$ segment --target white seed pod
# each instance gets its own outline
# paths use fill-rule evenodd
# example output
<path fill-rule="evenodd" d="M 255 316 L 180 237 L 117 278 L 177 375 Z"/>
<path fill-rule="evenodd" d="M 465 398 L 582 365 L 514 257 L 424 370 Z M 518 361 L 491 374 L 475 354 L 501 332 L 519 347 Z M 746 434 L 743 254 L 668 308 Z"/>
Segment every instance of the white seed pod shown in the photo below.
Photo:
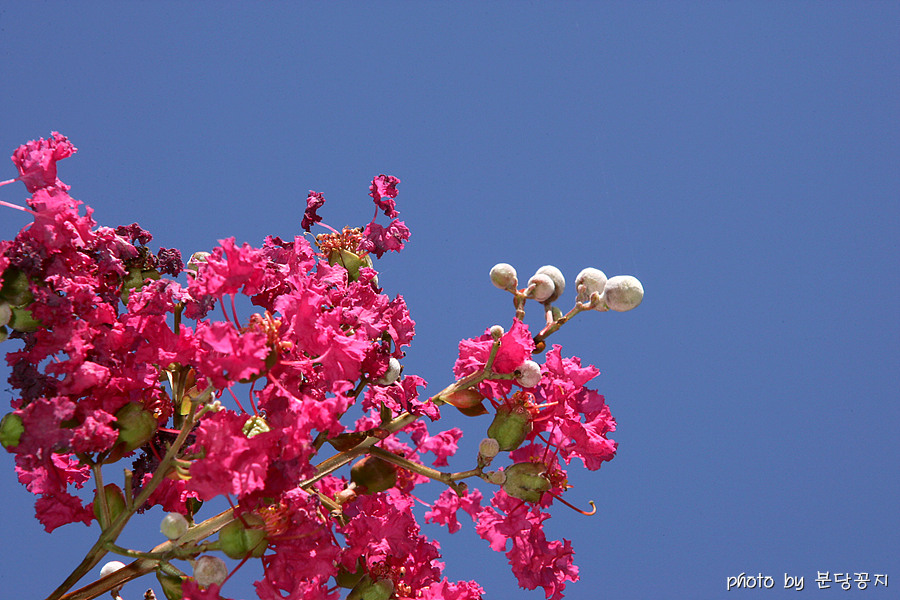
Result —
<path fill-rule="evenodd" d="M 511 291 L 515 290 L 518 284 L 516 269 L 507 263 L 498 263 L 491 268 L 490 273 L 490 277 L 493 284 L 498 288 Z"/>
<path fill-rule="evenodd" d="M 533 387 L 539 383 L 541 379 L 541 370 L 539 365 L 535 361 L 527 360 L 516 369 L 518 376 L 515 381 L 524 388 L 529 388 Z"/>
<path fill-rule="evenodd" d="M 545 265 L 538 269 L 536 273 L 537 274 L 547 275 L 553 281 L 554 287 L 554 291 L 546 301 L 547 302 L 553 302 L 561 296 L 565 289 L 565 279 L 561 271 L 557 267 L 550 265 Z"/>
<path fill-rule="evenodd" d="M 162 520 L 160 530 L 167 539 L 174 540 L 179 538 L 186 533 L 189 527 L 187 519 L 181 513 L 168 513 Z"/>
<path fill-rule="evenodd" d="M 479 453 L 482 457 L 489 458 L 493 458 L 499 453 L 500 449 L 499 443 L 496 439 L 490 438 L 484 438 L 479 445 Z"/>
<path fill-rule="evenodd" d="M 551 278 L 544 274 L 536 274 L 528 280 L 528 287 L 530 291 L 527 296 L 541 302 L 545 302 L 552 296 L 555 290 L 554 284 Z"/>
<path fill-rule="evenodd" d="M 630 310 L 638 306 L 642 301 L 644 293 L 643 287 L 638 279 L 632 276 L 614 276 L 607 281 L 603 294 L 604 298 L 602 303 L 611 310 L 622 312 Z"/>
<path fill-rule="evenodd" d="M 228 574 L 228 568 L 225 562 L 221 559 L 213 556 L 205 555 L 193 562 L 193 567 L 194 577 L 198 585 L 205 588 L 213 584 L 221 585 L 225 580 Z"/>
<path fill-rule="evenodd" d="M 100 572 L 100 576 L 104 577 L 120 569 L 125 567 L 125 564 L 119 561 L 109 561 L 103 565 Z"/>
<path fill-rule="evenodd" d="M 390 385 L 397 381 L 401 373 L 401 366 L 399 361 L 394 357 L 390 357 L 388 369 L 384 375 L 378 380 L 375 383 L 379 385 Z"/>
<path fill-rule="evenodd" d="M 595 268 L 589 267 L 582 270 L 576 278 L 577 300 L 582 303 L 589 302 L 591 296 L 594 292 L 601 293 L 607 283 L 608 279 L 604 272 Z"/>

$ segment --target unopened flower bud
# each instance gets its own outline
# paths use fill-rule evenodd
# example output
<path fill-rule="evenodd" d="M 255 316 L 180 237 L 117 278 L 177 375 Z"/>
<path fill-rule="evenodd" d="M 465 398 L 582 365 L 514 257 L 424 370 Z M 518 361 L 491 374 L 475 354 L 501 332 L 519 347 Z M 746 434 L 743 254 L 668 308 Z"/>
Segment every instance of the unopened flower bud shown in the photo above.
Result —
<path fill-rule="evenodd" d="M 4 326 L 9 323 L 12 315 L 12 310 L 10 305 L 6 302 L 0 301 L 0 326 Z"/>
<path fill-rule="evenodd" d="M 235 559 L 242 559 L 248 556 L 257 558 L 263 555 L 267 547 L 265 525 L 263 518 L 254 513 L 244 513 L 237 519 L 231 522 L 221 529 L 219 533 L 219 548 L 229 557 Z"/>
<path fill-rule="evenodd" d="M 206 588 L 213 584 L 221 585 L 228 576 L 228 570 L 227 566 L 223 560 L 214 556 L 205 555 L 193 562 L 193 571 L 195 580 L 200 587 Z"/>
<path fill-rule="evenodd" d="M 383 376 L 374 383 L 379 385 L 390 385 L 397 381 L 401 373 L 401 366 L 399 361 L 394 357 L 389 357 L 389 365 L 387 370 Z"/>
<path fill-rule="evenodd" d="M 522 406 L 513 406 L 501 405 L 498 409 L 493 421 L 487 432 L 488 436 L 498 441 L 500 450 L 505 451 L 514 450 L 520 446 L 532 429 L 532 425 L 529 412 Z"/>
<path fill-rule="evenodd" d="M 528 463 L 517 463 L 505 469 L 506 480 L 502 487 L 507 494 L 513 497 L 530 502 L 539 502 L 543 493 L 551 489 L 551 483 L 543 474 L 546 469 L 545 465 L 536 463 L 526 462 Z"/>
<path fill-rule="evenodd" d="M 490 275 L 491 281 L 498 288 L 511 291 L 516 289 L 518 282 L 515 268 L 506 263 L 500 263 L 491 268 Z"/>
<path fill-rule="evenodd" d="M 493 339 L 498 339 L 504 335 L 505 331 L 503 327 L 499 325 L 493 325 L 489 330 L 490 334 Z"/>
<path fill-rule="evenodd" d="M 366 456 L 351 467 L 351 481 L 360 487 L 365 489 L 359 491 L 372 494 L 390 489 L 396 484 L 397 476 L 396 469 L 393 465 L 371 455 Z"/>
<path fill-rule="evenodd" d="M 545 302 L 553 302 L 561 296 L 565 289 L 565 279 L 561 271 L 557 267 L 550 265 L 545 265 L 538 269 L 536 273 L 546 275 L 553 281 L 554 286 L 554 290 L 550 297 Z"/>
<path fill-rule="evenodd" d="M 529 279 L 528 284 L 530 291 L 527 296 L 539 302 L 545 302 L 555 293 L 555 287 L 551 278 L 544 274 L 536 274 Z"/>
<path fill-rule="evenodd" d="M 160 529 L 164 536 L 171 541 L 179 538 L 186 533 L 189 527 L 188 521 L 182 514 L 171 512 L 162 519 Z"/>
<path fill-rule="evenodd" d="M 485 397 L 474 388 L 467 388 L 459 390 L 447 395 L 441 396 L 444 401 L 460 409 L 471 408 L 481 404 Z"/>
<path fill-rule="evenodd" d="M 602 293 L 608 279 L 603 271 L 589 267 L 582 270 L 576 278 L 577 301 L 584 303 L 589 302 L 590 298 L 593 293 Z"/>
<path fill-rule="evenodd" d="M 495 485 L 503 485 L 506 480 L 506 474 L 502 471 L 495 471 L 483 473 L 487 481 Z"/>
<path fill-rule="evenodd" d="M 101 569 L 100 574 L 101 578 L 106 576 L 119 570 L 125 567 L 124 563 L 120 561 L 110 561 L 105 563 Z"/>
<path fill-rule="evenodd" d="M 603 298 L 605 306 L 612 310 L 622 312 L 630 310 L 638 306 L 642 301 L 644 290 L 639 280 L 632 276 L 614 276 L 608 280 L 604 289 Z"/>
<path fill-rule="evenodd" d="M 516 369 L 516 382 L 524 388 L 529 388 L 533 387 L 539 383 L 541 379 L 541 370 L 539 365 L 535 361 L 527 360 Z"/>
<path fill-rule="evenodd" d="M 480 455 L 486 458 L 493 458 L 499 453 L 500 449 L 499 443 L 496 439 L 490 438 L 484 438 L 479 445 L 479 455 Z"/>

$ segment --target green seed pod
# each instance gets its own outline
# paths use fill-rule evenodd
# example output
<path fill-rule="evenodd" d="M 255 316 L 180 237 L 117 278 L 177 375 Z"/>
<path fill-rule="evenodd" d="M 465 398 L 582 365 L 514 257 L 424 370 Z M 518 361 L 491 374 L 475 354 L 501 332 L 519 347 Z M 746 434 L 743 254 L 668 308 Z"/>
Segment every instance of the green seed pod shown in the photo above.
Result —
<path fill-rule="evenodd" d="M 362 559 L 358 559 L 355 571 L 351 572 L 341 565 L 339 565 L 338 572 L 335 576 L 335 580 L 338 586 L 349 589 L 354 588 L 360 581 L 365 574 L 365 572 L 362 566 Z"/>
<path fill-rule="evenodd" d="M 3 281 L 0 290 L 0 298 L 6 301 L 13 306 L 22 306 L 30 304 L 33 300 L 33 296 L 30 290 L 30 281 L 26 274 L 17 268 L 7 268 L 2 275 Z"/>
<path fill-rule="evenodd" d="M 104 492 L 111 522 L 115 521 L 125 508 L 125 501 L 123 492 L 117 485 L 111 483 L 104 486 Z M 93 511 L 97 521 L 103 524 L 103 520 L 101 514 L 101 506 L 99 500 L 99 494 L 95 492 L 93 504 Z"/>
<path fill-rule="evenodd" d="M 366 493 L 372 494 L 387 490 L 396 484 L 397 476 L 396 469 L 393 465 L 373 456 L 369 455 L 364 457 L 351 467 L 351 481 L 364 489 Z"/>
<path fill-rule="evenodd" d="M 373 264 L 370 256 L 366 254 L 361 257 L 358 255 L 345 249 L 334 248 L 330 253 L 328 259 L 329 264 L 333 265 L 338 264 L 344 267 L 348 272 L 349 281 L 356 281 L 359 277 L 359 272 L 362 267 L 367 267 L 372 268 Z M 377 278 L 375 281 L 377 286 Z"/>
<path fill-rule="evenodd" d="M 140 447 L 150 440 L 156 432 L 158 425 L 157 418 L 151 413 L 145 410 L 139 403 L 129 403 L 120 409 L 116 414 L 116 421 L 115 425 L 119 430 L 118 443 L 123 445 L 125 452 L 129 452 Z"/>
<path fill-rule="evenodd" d="M 551 482 L 542 475 L 547 468 L 544 464 L 530 463 L 517 463 L 505 469 L 506 479 L 501 488 L 510 496 L 530 502 L 539 502 L 543 493 L 551 489 Z"/>
<path fill-rule="evenodd" d="M 0 422 L 0 443 L 7 450 L 18 446 L 21 436 L 24 432 L 24 425 L 21 416 L 16 413 L 12 412 L 5 415 Z"/>
<path fill-rule="evenodd" d="M 241 517 L 222 528 L 219 533 L 219 548 L 229 557 L 235 559 L 242 559 L 249 555 L 254 558 L 262 557 L 267 547 L 266 539 L 265 523 L 261 516 L 254 513 L 244 513 Z"/>
<path fill-rule="evenodd" d="M 502 405 L 497 409 L 497 413 L 487 432 L 488 436 L 498 441 L 501 451 L 511 451 L 519 447 L 532 430 L 532 425 L 529 412 L 522 406 L 515 405 L 511 407 L 507 405 Z"/>
<path fill-rule="evenodd" d="M 394 585 L 392 581 L 385 579 L 374 581 L 370 575 L 365 575 L 347 596 L 346 600 L 388 600 L 391 596 L 394 590 Z"/>

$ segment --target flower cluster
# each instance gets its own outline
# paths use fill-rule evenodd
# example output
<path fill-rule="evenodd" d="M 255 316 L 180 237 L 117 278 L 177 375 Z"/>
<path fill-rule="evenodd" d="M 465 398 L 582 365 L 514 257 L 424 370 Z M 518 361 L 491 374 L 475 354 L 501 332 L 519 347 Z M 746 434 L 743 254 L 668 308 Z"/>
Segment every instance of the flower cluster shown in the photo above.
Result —
<path fill-rule="evenodd" d="M 579 299 L 566 316 L 552 305 L 564 293 L 565 281 L 558 269 L 543 266 L 521 291 L 513 267 L 498 264 L 490 274 L 496 285 L 513 293 L 517 312 L 508 331 L 493 325 L 482 336 L 460 342 L 454 382 L 432 397 L 422 396 L 425 380 L 402 372 L 401 362 L 416 329 L 402 296 L 388 297 L 380 287 L 372 259 L 403 248 L 410 235 L 396 208 L 398 178 L 379 174 L 369 186 L 376 214 L 365 227 L 334 229 L 322 223 L 323 194 L 310 191 L 301 225 L 308 233 L 316 223 L 331 231 L 317 236 L 267 237 L 259 248 L 228 238 L 184 264 L 177 249 L 150 250 L 151 234 L 137 225 L 100 227 L 57 177 L 57 162 L 77 151 L 63 135 L 56 134 L 16 149 L 13 161 L 22 180 L 31 195 L 24 210 L 35 217 L 13 240 L 0 242 L 0 340 L 19 339 L 19 348 L 7 354 L 15 397 L 0 426 L 0 443 L 15 456 L 17 478 L 36 496 L 35 513 L 48 532 L 69 522 L 100 523 L 101 537 L 69 579 L 50 596 L 56 599 L 103 559 L 132 515 L 158 504 L 169 513 L 161 528 L 167 539 L 150 553 L 122 550 L 125 556 L 141 558 L 127 568 L 114 560 L 83 596 L 114 590 L 128 579 L 154 570 L 167 599 L 219 599 L 230 572 L 216 552 L 241 561 L 261 559 L 265 576 L 255 584 L 259 599 L 332 599 L 345 587 L 348 599 L 477 599 L 484 593 L 478 583 L 444 579 L 439 544 L 425 536 L 412 511 L 415 487 L 434 481 L 445 487 L 424 520 L 459 530 L 458 510 L 466 512 L 490 547 L 505 554 L 521 587 L 544 589 L 547 598 L 562 598 L 566 583 L 579 579 L 570 541 L 547 540 L 542 529 L 552 505 L 568 490 L 566 468 L 575 457 L 590 471 L 614 457 L 617 445 L 606 436 L 616 428 L 602 395 L 584 386 L 599 373 L 552 345 L 541 365 L 532 359 L 546 349 L 545 339 L 581 310 L 626 310 L 637 305 L 644 291 L 635 278 L 607 278 L 597 269 L 585 269 L 576 281 Z M 472 417 L 494 414 L 472 470 L 452 473 L 438 470 L 456 453 L 462 430 L 428 431 L 447 404 Z M 522 320 L 528 299 L 544 305 L 548 325 L 535 335 Z M 221 495 L 234 507 L 200 522 L 201 503 Z M 124 485 L 103 482 L 104 464 L 128 463 Z M 463 482 L 472 477 L 495 489 L 490 502 Z M 95 494 L 87 505 L 75 491 L 93 479 Z M 501 452 L 508 453 L 509 466 L 488 470 Z M 192 575 L 176 567 L 177 560 L 190 562 Z M 256 311 L 242 318 L 238 306 L 254 306 Z M 375 222 L 381 213 L 390 220 L 386 226 Z"/>

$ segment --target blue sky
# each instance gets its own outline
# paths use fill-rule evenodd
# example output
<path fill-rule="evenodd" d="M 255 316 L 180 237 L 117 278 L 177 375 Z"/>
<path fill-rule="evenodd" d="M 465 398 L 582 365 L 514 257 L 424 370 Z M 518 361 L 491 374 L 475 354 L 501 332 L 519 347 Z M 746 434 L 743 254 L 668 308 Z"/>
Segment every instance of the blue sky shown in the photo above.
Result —
<path fill-rule="evenodd" d="M 0 8 L 1 152 L 58 129 L 80 149 L 60 165 L 60 176 L 105 226 L 140 222 L 160 245 L 192 253 L 229 236 L 258 245 L 266 234 L 296 235 L 308 189 L 325 193 L 324 220 L 335 227 L 371 219 L 367 185 L 380 172 L 401 178 L 398 207 L 413 236 L 406 250 L 377 262 L 385 291 L 407 298 L 418 332 L 404 365 L 439 389 L 451 381 L 458 340 L 512 320 L 510 298 L 491 286 L 486 273 L 497 262 L 511 262 L 525 279 L 544 263 L 558 266 L 571 281 L 585 265 L 642 279 L 645 302 L 631 313 L 581 315 L 554 336 L 567 355 L 578 355 L 603 371 L 595 382 L 618 421 L 619 456 L 594 474 L 571 469 L 573 502 L 597 501 L 598 514 L 589 518 L 557 506 L 548 532 L 572 540 L 583 580 L 568 587 L 567 599 L 720 598 L 728 577 L 746 573 L 772 575 L 776 589 L 731 591 L 734 596 L 788 597 L 783 575 L 804 576 L 807 596 L 844 597 L 839 585 L 817 590 L 816 572 L 888 574 L 890 585 L 849 593 L 887 599 L 900 584 L 897 432 L 900 427 L 900 320 L 897 316 L 900 218 L 900 4 L 895 2 L 479 3 L 11 3 Z M 96 537 L 97 530 L 74 524 L 47 535 L 32 517 L 33 498 L 16 482 L 10 455 L 0 457 L 5 547 L 0 583 L 7 597 L 45 597 L 65 576 Z M 454 537 L 428 528 L 443 544 L 449 578 L 480 580 L 490 598 L 543 598 L 542 592 L 520 592 L 503 558 L 467 528 Z M 458 466 L 465 469 L 488 423 L 448 416 L 447 423 L 467 428 Z M 156 514 L 127 532 L 124 542 L 147 548 L 158 542 Z M 26 222 L 22 213 L 5 210 L 0 233 L 7 240 Z M 232 597 L 251 598 L 249 569 L 224 591 Z M 26 190 L 19 185 L 0 188 L 0 200 L 22 203 Z M 134 600 L 154 581 L 126 586 L 125 600 Z M 5 163 L 0 180 L 16 176 L 12 163 Z"/>

